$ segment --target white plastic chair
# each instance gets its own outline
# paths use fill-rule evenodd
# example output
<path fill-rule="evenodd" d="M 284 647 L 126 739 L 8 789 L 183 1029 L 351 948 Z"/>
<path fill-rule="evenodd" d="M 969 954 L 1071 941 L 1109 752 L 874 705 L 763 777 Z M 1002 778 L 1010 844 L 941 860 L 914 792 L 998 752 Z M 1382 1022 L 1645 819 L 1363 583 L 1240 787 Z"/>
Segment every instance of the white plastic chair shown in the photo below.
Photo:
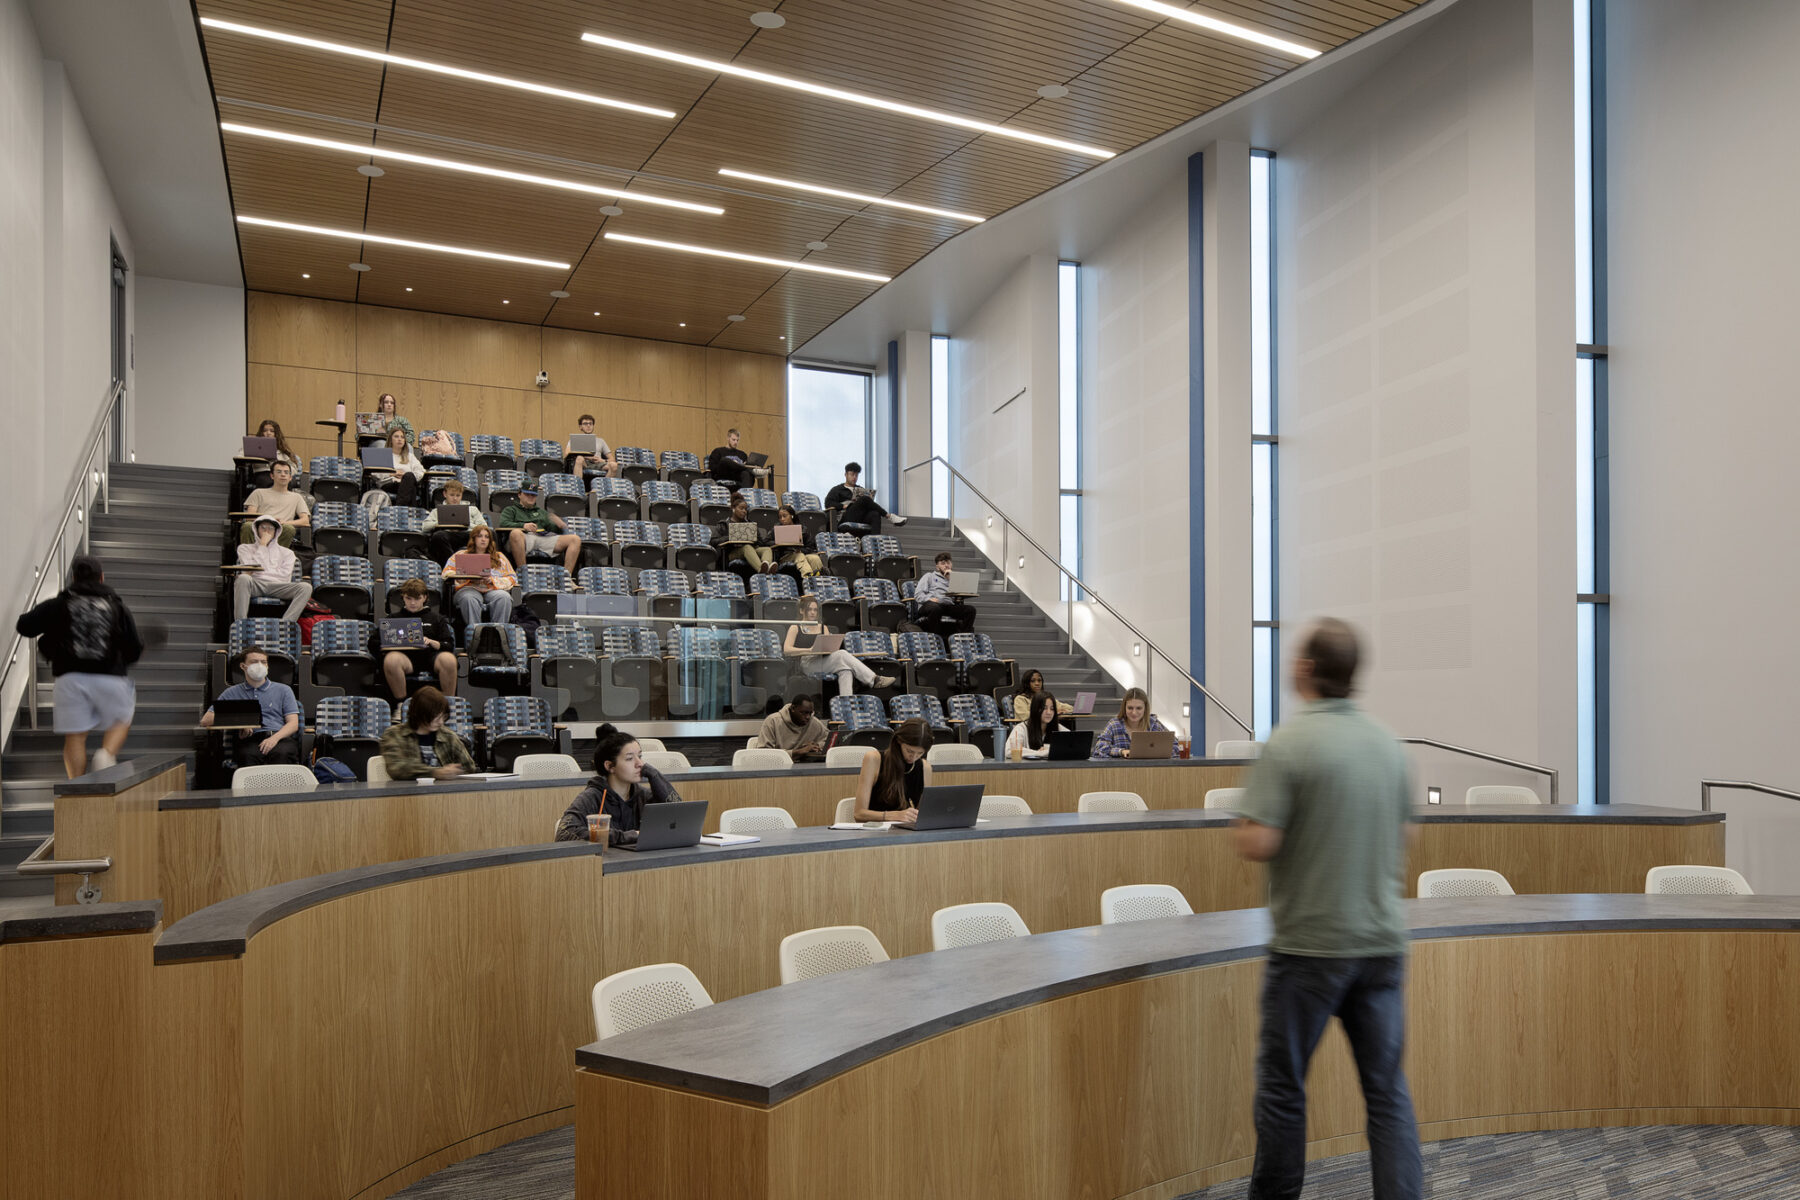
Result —
<path fill-rule="evenodd" d="M 1215 744 L 1213 757 L 1223 759 L 1255 759 L 1260 757 L 1264 744 L 1255 740 L 1221 740 Z"/>
<path fill-rule="evenodd" d="M 1147 805 L 1140 795 L 1134 792 L 1118 791 L 1098 791 L 1081 794 L 1078 799 L 1077 813 L 1126 812 L 1147 811 Z"/>
<path fill-rule="evenodd" d="M 240 794 L 271 794 L 314 790 L 319 784 L 310 767 L 295 764 L 266 764 L 236 768 L 232 778 L 231 791 Z"/>
<path fill-rule="evenodd" d="M 650 737 L 638 737 L 637 740 L 642 752 L 654 751 L 659 752 L 666 752 L 667 748 L 662 739 Z"/>
<path fill-rule="evenodd" d="M 854 821 L 855 802 L 856 798 L 852 796 L 843 798 L 838 801 L 835 809 L 834 824 L 846 824 Z"/>
<path fill-rule="evenodd" d="M 1192 914 L 1193 910 L 1181 892 L 1171 885 L 1161 884 L 1118 885 L 1103 891 L 1101 898 L 1102 924 L 1118 924 Z"/>
<path fill-rule="evenodd" d="M 1008 904 L 1001 902 L 978 902 L 945 907 L 934 912 L 931 919 L 933 950 L 941 950 L 1028 936 L 1030 931 L 1017 912 Z"/>
<path fill-rule="evenodd" d="M 789 751 L 771 748 L 762 749 L 742 749 L 735 751 L 732 765 L 735 770 L 766 770 L 791 769 L 795 764 Z"/>
<path fill-rule="evenodd" d="M 859 768 L 870 748 L 865 746 L 835 746 L 826 752 L 824 765 L 829 768 Z"/>
<path fill-rule="evenodd" d="M 1216 788 L 1207 790 L 1204 796 L 1203 807 L 1207 809 L 1217 809 L 1234 810 L 1246 792 L 1247 788 Z"/>
<path fill-rule="evenodd" d="M 1418 898 L 1465 898 L 1515 895 L 1514 890 L 1503 874 L 1494 870 L 1466 868 L 1446 868 L 1423 871 L 1417 881 Z"/>
<path fill-rule="evenodd" d="M 378 753 L 371 756 L 367 761 L 365 772 L 366 783 L 381 783 L 392 782 L 392 778 L 385 765 L 385 759 Z"/>
<path fill-rule="evenodd" d="M 791 814 L 779 807 L 742 807 L 724 810 L 720 815 L 719 832 L 727 834 L 756 834 L 769 831 L 795 829 L 797 825 Z"/>
<path fill-rule="evenodd" d="M 574 756 L 562 754 L 526 754 L 514 758 L 514 771 L 522 778 L 556 778 L 579 777 L 584 773 Z"/>
<path fill-rule="evenodd" d="M 1753 890 L 1741 873 L 1731 868 L 1701 865 L 1666 865 L 1650 868 L 1646 875 L 1645 894 L 1682 895 L 1754 895 Z"/>
<path fill-rule="evenodd" d="M 691 770 L 691 764 L 683 753 L 670 751 L 643 751 L 642 756 L 643 762 L 665 774 L 678 773 L 685 773 Z"/>
<path fill-rule="evenodd" d="M 811 929 L 789 935 L 780 942 L 778 954 L 781 981 L 783 985 L 889 960 L 889 956 L 879 939 L 871 930 L 856 924 Z"/>
<path fill-rule="evenodd" d="M 984 795 L 980 800 L 979 818 L 1030 816 L 1034 814 L 1028 802 L 1021 797 L 1012 795 Z"/>
<path fill-rule="evenodd" d="M 940 743 L 932 746 L 927 752 L 926 761 L 935 766 L 955 764 L 977 764 L 987 761 L 987 757 L 976 745 L 965 743 Z"/>
<path fill-rule="evenodd" d="M 618 972 L 599 981 L 591 991 L 597 1038 L 604 1039 L 709 1006 L 714 1002 L 691 970 L 680 963 L 663 963 Z"/>
<path fill-rule="evenodd" d="M 1496 805 L 1536 805 L 1545 803 L 1532 788 L 1513 785 L 1481 785 L 1468 788 L 1465 794 L 1465 805 L 1487 804 Z"/>

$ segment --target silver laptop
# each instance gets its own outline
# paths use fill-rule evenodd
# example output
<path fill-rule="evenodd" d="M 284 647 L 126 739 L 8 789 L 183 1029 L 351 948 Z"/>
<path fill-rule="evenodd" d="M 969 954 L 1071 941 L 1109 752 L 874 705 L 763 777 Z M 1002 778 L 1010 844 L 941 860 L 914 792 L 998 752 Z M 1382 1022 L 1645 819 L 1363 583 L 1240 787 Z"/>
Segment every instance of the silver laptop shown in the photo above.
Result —
<path fill-rule="evenodd" d="M 567 448 L 567 453 L 588 456 L 592 456 L 598 453 L 598 435 L 584 434 L 575 434 L 568 437 Z"/>
<path fill-rule="evenodd" d="M 948 579 L 948 591 L 954 595 L 976 595 L 979 590 L 979 573 L 972 571 L 960 571 L 952 569 Z"/>
<path fill-rule="evenodd" d="M 699 844 L 708 803 L 704 799 L 644 805 L 637 842 L 613 847 L 620 850 L 639 851 L 689 847 Z"/>

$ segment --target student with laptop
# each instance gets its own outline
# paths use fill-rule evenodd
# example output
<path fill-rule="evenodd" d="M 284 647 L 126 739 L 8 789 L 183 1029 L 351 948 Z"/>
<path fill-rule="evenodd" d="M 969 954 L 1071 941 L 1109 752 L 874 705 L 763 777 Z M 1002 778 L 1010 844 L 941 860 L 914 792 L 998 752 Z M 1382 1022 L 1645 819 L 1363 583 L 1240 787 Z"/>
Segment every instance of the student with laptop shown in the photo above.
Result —
<path fill-rule="evenodd" d="M 774 569 L 774 552 L 770 544 L 773 538 L 749 517 L 747 500 L 741 495 L 733 495 L 727 519 L 712 526 L 714 544 L 723 548 L 726 562 L 741 562 L 748 565 L 752 573 L 766 573 Z"/>
<path fill-rule="evenodd" d="M 833 487 L 826 495 L 823 505 L 827 510 L 840 510 L 840 521 L 868 526 L 879 534 L 882 519 L 887 518 L 897 525 L 905 525 L 906 517 L 889 514 L 874 498 L 873 492 L 857 485 L 863 467 L 857 462 L 846 463 L 844 483 Z"/>
<path fill-rule="evenodd" d="M 1012 696 L 1012 720 L 1023 721 L 1027 719 L 1032 702 L 1037 695 L 1046 694 L 1042 673 L 1036 669 L 1030 669 L 1024 673 Z M 1058 716 L 1067 716 L 1072 714 L 1073 710 L 1071 705 L 1060 700 L 1055 702 Z"/>
<path fill-rule="evenodd" d="M 726 445 L 714 449 L 707 457 L 707 475 L 727 487 L 734 489 L 755 486 L 757 474 L 768 474 L 769 468 L 762 466 L 752 466 L 747 453 L 739 448 L 740 437 L 738 429 L 728 429 Z"/>
<path fill-rule="evenodd" d="M 250 522 L 256 541 L 251 544 L 239 544 L 236 549 L 237 566 L 258 569 L 238 571 L 233 586 L 233 616 L 235 621 L 247 617 L 251 599 L 258 594 L 287 600 L 288 604 L 280 619 L 296 622 L 312 596 L 312 584 L 294 578 L 296 554 L 278 541 L 281 524 L 274 516 L 259 515 Z"/>
<path fill-rule="evenodd" d="M 795 761 L 821 761 L 830 735 L 827 726 L 816 717 L 814 699 L 809 695 L 802 694 L 794 697 L 786 706 L 766 718 L 758 735 L 750 743 L 750 749 L 780 749 L 788 752 Z"/>
<path fill-rule="evenodd" d="M 244 681 L 227 688 L 215 698 L 217 702 L 254 701 L 259 705 L 261 720 L 258 728 L 238 731 L 227 739 L 228 754 L 238 767 L 272 764 L 293 764 L 299 761 L 299 741 L 300 709 L 293 691 L 288 685 L 268 680 L 268 655 L 260 646 L 250 645 L 241 651 L 237 661 L 244 674 Z M 210 705 L 199 720 L 202 727 L 210 729 L 215 724 L 215 710 Z"/>
<path fill-rule="evenodd" d="M 773 538 L 774 552 L 781 567 L 792 568 L 787 572 L 803 579 L 823 572 L 824 566 L 822 556 L 805 550 L 805 536 L 794 509 L 783 504 L 779 509 Z"/>
<path fill-rule="evenodd" d="M 415 505 L 426 474 L 421 457 L 412 452 L 410 435 L 407 428 L 393 424 L 386 434 L 386 454 L 381 465 L 368 468 L 381 474 L 378 483 L 379 488 L 394 498 L 394 503 L 409 508 Z M 366 465 L 373 451 L 364 451 L 364 460 Z"/>
<path fill-rule="evenodd" d="M 539 483 L 528 478 L 518 489 L 515 502 L 506 506 L 499 515 L 496 527 L 507 536 L 507 544 L 514 559 L 521 564 L 526 562 L 530 553 L 538 553 L 554 559 L 559 555 L 567 572 L 573 577 L 580 558 L 582 542 L 580 536 L 567 532 L 564 520 L 539 504 Z"/>
<path fill-rule="evenodd" d="M 487 523 L 478 505 L 471 504 L 465 497 L 464 483 L 453 477 L 444 484 L 438 505 L 427 513 L 422 527 L 427 536 L 427 553 L 434 562 L 443 565 L 454 552 L 465 544 L 472 528 L 486 528 Z"/>
<path fill-rule="evenodd" d="M 392 780 L 408 780 L 428 777 L 438 780 L 452 779 L 460 775 L 476 771 L 476 764 L 458 734 L 444 725 L 449 710 L 446 698 L 438 689 L 426 685 L 412 697 L 406 722 L 391 725 L 381 738 L 380 747 L 383 762 Z"/>
<path fill-rule="evenodd" d="M 950 634 L 973 631 L 976 609 L 955 597 L 950 588 L 953 561 L 950 552 L 944 551 L 935 555 L 934 570 L 918 580 L 915 593 L 916 621 L 922 629 L 947 638 Z"/>
<path fill-rule="evenodd" d="M 618 477 L 619 467 L 607 442 L 595 433 L 596 420 L 592 414 L 582 414 L 578 419 L 579 433 L 570 437 L 566 445 L 567 451 L 563 459 L 565 472 L 584 480 L 592 476 Z"/>
<path fill-rule="evenodd" d="M 911 718 L 897 726 L 886 750 L 871 749 L 864 754 L 856 790 L 853 819 L 859 821 L 883 821 L 912 822 L 918 818 L 918 800 L 924 789 L 931 785 L 933 767 L 924 759 L 932 744 L 931 730 L 923 719 Z"/>
<path fill-rule="evenodd" d="M 294 477 L 294 470 L 287 463 L 277 462 L 270 466 L 271 486 L 251 492 L 245 501 L 245 510 L 251 514 L 272 516 L 282 524 L 278 540 L 282 547 L 291 546 L 298 528 L 310 525 L 310 511 L 304 496 L 290 487 Z M 240 543 L 250 543 L 256 539 L 251 522 L 240 527 Z"/>
<path fill-rule="evenodd" d="M 416 431 L 409 419 L 397 415 L 397 401 L 392 393 L 382 393 L 378 399 L 375 414 L 377 419 L 371 423 L 370 432 L 384 443 L 393 429 L 398 428 L 405 430 L 409 445 L 418 440 Z M 359 437 L 364 434 L 359 426 Z"/>
<path fill-rule="evenodd" d="M 1072 727 L 1060 721 L 1057 714 L 1057 702 L 1051 693 L 1040 691 L 1030 701 L 1026 719 L 1013 725 L 1005 745 L 1005 755 L 1009 760 L 1028 759 L 1045 759 L 1050 756 L 1052 736 L 1054 732 L 1071 732 Z"/>
<path fill-rule="evenodd" d="M 643 762 L 638 740 L 606 723 L 596 728 L 596 747 L 593 760 L 594 775 L 559 818 L 554 835 L 555 841 L 586 841 L 588 816 L 603 812 L 611 817 L 609 846 L 627 845 L 637 842 L 646 805 L 682 802 L 680 795 L 657 769 Z"/>
<path fill-rule="evenodd" d="M 897 680 L 891 676 L 879 676 L 858 658 L 842 648 L 842 636 L 829 631 L 820 621 L 819 603 L 815 595 L 804 595 L 799 600 L 800 623 L 788 627 L 783 648 L 784 655 L 798 660 L 799 669 L 809 676 L 822 679 L 837 678 L 839 696 L 847 696 L 853 693 L 852 678 L 876 690 L 893 687 Z"/>
<path fill-rule="evenodd" d="M 1175 757 L 1173 735 L 1148 708 L 1148 697 L 1143 689 L 1134 687 L 1125 692 L 1118 714 L 1107 723 L 1095 740 L 1092 755 L 1094 759 L 1132 758 L 1134 737 L 1151 734 L 1162 735 L 1169 744 L 1162 757 Z"/>
<path fill-rule="evenodd" d="M 265 419 L 259 424 L 255 437 L 272 439 L 274 443 L 274 455 L 267 456 L 271 463 L 282 462 L 287 463 L 294 478 L 301 474 L 301 462 L 289 445 L 279 423 L 271 419 Z"/>
<path fill-rule="evenodd" d="M 454 604 L 465 626 L 486 621 L 499 624 L 510 622 L 513 605 L 512 590 L 517 587 L 518 581 L 511 563 L 495 546 L 493 531 L 484 525 L 470 529 L 465 551 L 451 557 L 443 568 L 442 577 L 455 580 Z M 485 556 L 485 564 L 478 560 Z"/>
<path fill-rule="evenodd" d="M 381 667 L 383 678 L 396 702 L 406 699 L 408 674 L 435 669 L 441 691 L 447 695 L 454 695 L 458 673 L 454 635 L 448 621 L 428 609 L 429 588 L 423 580 L 414 578 L 406 581 L 399 590 L 403 607 L 403 617 L 378 619 L 370 638 L 370 654 Z M 411 622 L 417 622 L 418 637 L 400 635 L 412 629 Z"/>

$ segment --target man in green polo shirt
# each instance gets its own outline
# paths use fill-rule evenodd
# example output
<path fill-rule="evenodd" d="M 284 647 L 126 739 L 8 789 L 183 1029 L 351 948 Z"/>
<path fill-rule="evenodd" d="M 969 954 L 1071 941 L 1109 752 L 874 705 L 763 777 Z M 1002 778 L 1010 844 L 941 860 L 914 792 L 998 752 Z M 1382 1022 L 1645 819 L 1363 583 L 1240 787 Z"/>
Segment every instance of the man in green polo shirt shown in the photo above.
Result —
<path fill-rule="evenodd" d="M 1307 1066 L 1330 1018 L 1338 1017 L 1351 1045 L 1364 1091 L 1374 1200 L 1418 1200 L 1422 1192 L 1422 1166 L 1416 1122 L 1402 1063 L 1404 1040 L 1404 972 L 1408 937 L 1400 898 L 1412 803 L 1408 764 L 1394 736 L 1349 700 L 1360 655 L 1356 634 L 1345 622 L 1325 618 L 1311 630 L 1292 666 L 1294 689 L 1306 703 L 1272 735 L 1249 780 L 1234 834 L 1242 857 L 1268 863 L 1273 930 L 1264 984 L 1254 1117 L 1258 1145 L 1247 1200 L 1294 1200 L 1304 1180 Z"/>

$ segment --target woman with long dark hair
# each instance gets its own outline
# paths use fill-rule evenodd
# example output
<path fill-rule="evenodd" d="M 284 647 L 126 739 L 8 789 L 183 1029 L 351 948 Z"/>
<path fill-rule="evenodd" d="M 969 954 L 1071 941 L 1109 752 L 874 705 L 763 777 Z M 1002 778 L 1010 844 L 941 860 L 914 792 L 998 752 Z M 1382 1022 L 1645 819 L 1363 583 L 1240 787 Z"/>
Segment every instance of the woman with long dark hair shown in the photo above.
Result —
<path fill-rule="evenodd" d="M 279 423 L 271 419 L 265 419 L 260 423 L 255 436 L 273 438 L 276 445 L 275 461 L 287 462 L 296 477 L 302 472 L 302 465 L 298 457 L 290 447 Z"/>
<path fill-rule="evenodd" d="M 1036 759 L 1048 758 L 1050 733 L 1057 730 L 1068 730 L 1069 726 L 1058 719 L 1055 698 L 1047 692 L 1040 691 L 1031 698 L 1026 719 L 1015 724 L 1006 740 L 1005 751 L 1007 759 L 1017 757 Z"/>
<path fill-rule="evenodd" d="M 1045 687 L 1042 672 L 1036 669 L 1028 669 L 1021 677 L 1012 697 L 1012 719 L 1016 721 L 1026 720 L 1031 702 L 1035 696 L 1048 693 Z M 1069 715 L 1073 712 L 1071 704 L 1057 700 L 1056 709 L 1059 716 Z"/>
<path fill-rule="evenodd" d="M 854 818 L 858 821 L 914 821 L 917 817 L 917 803 L 922 790 L 931 784 L 932 768 L 924 759 L 933 742 L 930 728 L 923 719 L 913 718 L 901 723 L 894 732 L 886 749 L 881 751 L 871 749 L 864 755 L 856 792 Z"/>
<path fill-rule="evenodd" d="M 587 816 L 603 812 L 611 816 L 610 846 L 636 842 L 646 804 L 676 802 L 682 798 L 657 769 L 643 762 L 640 744 L 635 737 L 606 723 L 596 729 L 597 741 L 593 761 L 594 776 L 563 813 L 555 830 L 555 841 L 576 841 L 587 840 Z"/>

